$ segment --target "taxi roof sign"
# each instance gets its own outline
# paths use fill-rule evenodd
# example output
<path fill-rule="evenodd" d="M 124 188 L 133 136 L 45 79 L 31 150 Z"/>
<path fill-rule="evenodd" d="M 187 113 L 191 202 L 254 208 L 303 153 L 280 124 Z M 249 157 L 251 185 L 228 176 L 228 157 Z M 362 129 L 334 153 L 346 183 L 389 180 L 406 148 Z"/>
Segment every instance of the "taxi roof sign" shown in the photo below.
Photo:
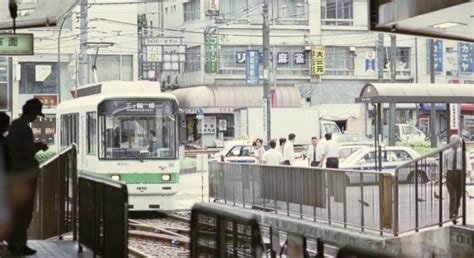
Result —
<path fill-rule="evenodd" d="M 34 45 L 33 34 L 0 34 L 0 56 L 4 55 L 8 56 L 17 55 L 34 55 Z"/>

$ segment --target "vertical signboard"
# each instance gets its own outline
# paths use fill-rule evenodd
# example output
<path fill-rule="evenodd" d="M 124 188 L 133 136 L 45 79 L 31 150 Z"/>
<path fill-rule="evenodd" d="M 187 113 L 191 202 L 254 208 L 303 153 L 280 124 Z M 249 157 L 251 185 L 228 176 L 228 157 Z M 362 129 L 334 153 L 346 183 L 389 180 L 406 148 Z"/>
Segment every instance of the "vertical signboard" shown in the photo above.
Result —
<path fill-rule="evenodd" d="M 368 51 L 366 52 L 365 65 L 365 71 L 369 73 L 375 73 L 375 56 L 374 51 Z"/>
<path fill-rule="evenodd" d="M 429 75 L 430 73 L 431 53 L 431 44 L 434 44 L 434 65 L 435 73 L 439 73 L 443 72 L 443 42 L 444 41 L 440 40 L 427 39 L 427 71 Z"/>
<path fill-rule="evenodd" d="M 9 110 L 10 108 L 10 93 L 9 74 L 9 58 L 0 56 L 0 110 Z"/>
<path fill-rule="evenodd" d="M 458 104 L 450 104 L 450 129 L 455 129 L 459 131 L 460 125 L 460 105 Z"/>
<path fill-rule="evenodd" d="M 311 52 L 312 56 L 312 67 L 311 72 L 312 70 L 312 75 L 323 75 L 325 72 L 325 51 L 324 46 L 317 46 L 313 47 Z"/>
<path fill-rule="evenodd" d="M 212 27 L 208 29 L 205 35 L 206 51 L 206 60 L 205 71 L 208 73 L 218 73 L 219 69 L 219 42 L 217 32 L 217 28 L 213 27 Z"/>
<path fill-rule="evenodd" d="M 247 84 L 256 85 L 259 83 L 259 57 L 260 55 L 258 50 L 246 50 L 246 56 L 245 60 L 246 64 L 246 82 Z"/>
<path fill-rule="evenodd" d="M 206 15 L 209 16 L 218 16 L 219 14 L 219 0 L 207 0 L 207 6 Z"/>
<path fill-rule="evenodd" d="M 474 44 L 461 42 L 459 44 L 459 72 L 464 73 L 473 73 L 474 71 Z"/>

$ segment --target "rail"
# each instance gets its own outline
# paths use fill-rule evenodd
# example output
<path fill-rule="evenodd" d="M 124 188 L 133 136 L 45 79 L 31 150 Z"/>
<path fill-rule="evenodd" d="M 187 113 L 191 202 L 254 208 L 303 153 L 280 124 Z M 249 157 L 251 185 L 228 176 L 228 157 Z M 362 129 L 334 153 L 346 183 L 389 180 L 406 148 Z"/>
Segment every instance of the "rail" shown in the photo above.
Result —
<path fill-rule="evenodd" d="M 37 191 L 35 196 L 35 200 L 33 216 L 28 235 L 29 239 L 46 239 L 54 237 L 62 239 L 62 235 L 69 232 L 73 231 L 73 239 L 77 240 L 77 165 L 76 146 L 72 145 L 49 159 L 40 166 L 40 172 L 37 183 Z"/>
<path fill-rule="evenodd" d="M 85 174 L 84 173 L 79 176 L 79 250 L 82 251 L 82 246 L 86 246 L 94 252 L 94 258 L 96 254 L 103 257 L 128 257 L 128 194 L 126 185 L 120 182 Z"/>
<path fill-rule="evenodd" d="M 457 140 L 440 149 L 403 164 L 395 169 L 395 203 L 397 203 L 395 214 L 397 223 L 395 229 L 397 234 L 415 230 L 416 232 L 423 228 L 435 226 L 442 227 L 446 222 L 456 221 L 460 218 L 464 226 L 466 222 L 466 145 L 463 140 Z M 454 155 L 453 149 L 457 150 L 457 158 L 456 167 L 454 167 Z M 403 215 L 403 223 L 400 223 L 400 219 Z M 399 182 L 406 182 L 402 185 L 398 185 Z M 451 177 L 457 173 L 459 177 Z M 452 173 L 454 168 L 458 172 Z M 453 210 L 450 213 L 450 204 Z M 454 184 L 451 188 L 450 184 Z"/>
<path fill-rule="evenodd" d="M 191 217 L 191 257 L 262 257 L 263 245 L 262 239 L 256 218 L 251 215 L 232 212 L 204 204 L 197 203 L 193 207 Z"/>
<path fill-rule="evenodd" d="M 394 204 L 392 200 L 394 178 L 392 174 L 372 171 L 356 171 L 331 169 L 243 164 L 212 162 L 209 165 L 209 196 L 217 202 L 223 202 L 229 204 L 266 210 L 276 213 L 308 220 L 326 222 L 330 224 L 338 224 L 348 228 L 358 228 L 363 231 L 370 230 L 382 233 L 394 233 Z"/>

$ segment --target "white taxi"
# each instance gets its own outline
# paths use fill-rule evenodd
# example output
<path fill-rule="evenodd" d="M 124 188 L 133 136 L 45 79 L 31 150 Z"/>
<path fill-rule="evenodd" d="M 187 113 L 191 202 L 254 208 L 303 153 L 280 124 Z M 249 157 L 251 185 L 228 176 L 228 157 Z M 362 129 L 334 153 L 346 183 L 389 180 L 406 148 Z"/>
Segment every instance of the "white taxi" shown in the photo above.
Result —
<path fill-rule="evenodd" d="M 394 172 L 397 167 L 421 156 L 411 148 L 407 147 L 390 146 L 382 148 L 382 172 Z M 376 153 L 374 147 L 365 147 L 353 153 L 342 162 L 339 164 L 339 168 L 356 171 L 375 171 L 377 167 L 375 162 L 376 158 Z M 418 179 L 421 184 L 427 182 L 431 179 L 436 178 L 438 171 L 438 165 L 435 158 L 427 158 L 426 162 L 421 162 L 418 172 Z M 402 182 L 415 182 L 415 170 L 407 168 L 399 170 L 399 180 Z M 345 173 L 348 177 L 349 183 L 356 183 L 360 182 L 360 175 L 357 173 Z M 375 174 L 367 174 L 363 178 L 364 182 L 375 182 L 376 178 Z"/>

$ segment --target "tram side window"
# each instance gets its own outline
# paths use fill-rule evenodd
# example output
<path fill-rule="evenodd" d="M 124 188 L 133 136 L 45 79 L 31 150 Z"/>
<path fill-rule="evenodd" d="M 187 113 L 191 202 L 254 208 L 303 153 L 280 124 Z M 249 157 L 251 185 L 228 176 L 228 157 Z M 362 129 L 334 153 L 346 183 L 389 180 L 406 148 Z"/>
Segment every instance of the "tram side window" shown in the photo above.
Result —
<path fill-rule="evenodd" d="M 87 154 L 92 155 L 96 155 L 97 153 L 97 116 L 96 112 L 88 112 L 87 115 Z"/>
<path fill-rule="evenodd" d="M 76 112 L 75 114 L 71 114 L 61 115 L 61 139 L 60 143 L 61 145 L 61 149 L 68 148 L 71 144 L 75 143 L 77 147 L 77 151 L 79 152 L 79 143 L 78 138 L 79 134 L 78 130 L 79 126 L 79 116 Z"/>

